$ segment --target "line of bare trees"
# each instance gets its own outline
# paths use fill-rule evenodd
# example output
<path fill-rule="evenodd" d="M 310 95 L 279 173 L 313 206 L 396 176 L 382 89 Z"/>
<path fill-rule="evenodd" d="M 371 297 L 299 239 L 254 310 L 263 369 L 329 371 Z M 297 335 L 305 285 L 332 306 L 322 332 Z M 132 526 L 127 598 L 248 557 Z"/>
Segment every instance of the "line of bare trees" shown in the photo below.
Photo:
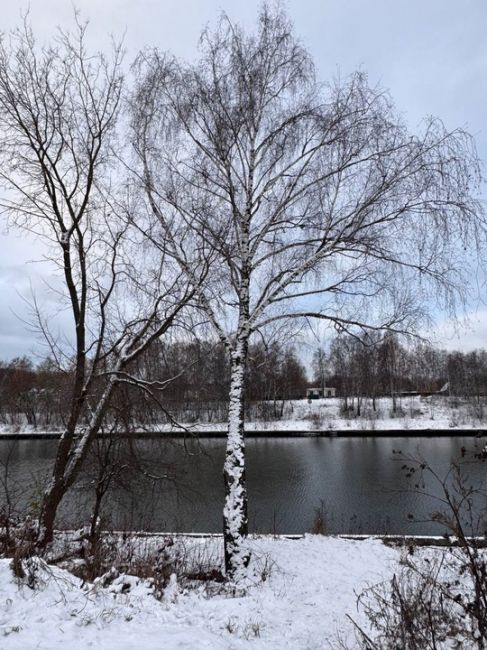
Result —
<path fill-rule="evenodd" d="M 207 341 L 177 342 L 168 345 L 157 340 L 130 368 L 130 372 L 148 381 L 166 383 L 163 395 L 164 410 L 159 406 L 157 388 L 141 392 L 138 387 L 125 384 L 118 386 L 114 393 L 106 417 L 107 421 L 119 420 L 119 428 L 128 431 L 140 430 L 145 426 L 154 426 L 174 421 L 183 423 L 204 422 L 208 423 L 225 421 L 228 416 L 228 395 L 230 376 L 230 367 L 224 346 Z M 0 362 L 0 423 L 20 428 L 28 425 L 37 429 L 58 429 L 65 425 L 69 412 L 69 382 L 75 367 L 62 373 L 50 358 L 35 365 L 26 356 L 5 363 Z M 277 343 L 267 346 L 258 343 L 251 345 L 246 379 L 248 399 L 246 407 L 246 419 L 276 419 L 282 416 L 285 400 L 304 398 L 308 382 L 305 366 L 299 359 L 294 349 L 282 347 Z M 89 402 L 96 403 L 103 385 L 94 384 L 88 397 Z"/>
<path fill-rule="evenodd" d="M 444 395 L 478 400 L 487 397 L 487 350 L 480 349 L 469 352 L 447 351 L 423 342 L 408 344 L 389 334 L 382 336 L 370 334 L 363 338 L 340 335 L 334 338 L 327 349 L 319 348 L 314 352 L 310 369 L 294 348 L 282 346 L 277 342 L 267 346 L 257 343 L 251 345 L 245 379 L 246 393 L 245 419 L 255 421 L 278 420 L 285 414 L 286 401 L 305 398 L 307 387 L 333 386 L 346 409 L 353 404 L 359 416 L 362 398 L 370 399 L 373 409 L 377 398 L 387 396 L 393 398 L 410 393 L 425 395 L 437 393 L 444 388 Z M 112 423 L 117 418 L 121 430 L 132 431 L 169 422 L 192 423 L 210 423 L 226 421 L 228 414 L 228 393 L 230 382 L 230 364 L 223 345 L 209 341 L 176 342 L 165 344 L 158 340 L 131 366 L 131 372 L 147 381 L 165 383 L 163 395 L 164 410 L 159 406 L 157 389 L 141 392 L 138 387 L 127 384 L 117 386 L 105 419 Z M 0 423 L 19 428 L 28 425 L 37 429 L 58 429 L 66 424 L 69 413 L 69 383 L 66 378 L 74 369 L 61 372 L 55 362 L 49 358 L 35 365 L 27 356 L 0 363 Z M 87 400 L 96 404 L 102 387 L 95 384 Z"/>
<path fill-rule="evenodd" d="M 426 342 L 407 343 L 390 334 L 379 336 L 369 333 L 361 337 L 337 336 L 326 351 L 320 349 L 315 352 L 313 362 L 314 379 L 318 383 L 324 370 L 327 383 L 335 387 L 346 408 L 348 398 L 369 398 L 374 409 L 376 397 L 391 396 L 394 409 L 397 396 L 410 393 L 426 395 L 442 392 L 445 396 L 463 397 L 478 400 L 487 396 L 487 350 L 479 349 L 469 352 L 449 351 L 436 347 Z M 360 399 L 355 404 L 360 416 Z"/>
<path fill-rule="evenodd" d="M 483 214 L 475 196 L 480 170 L 472 138 L 462 130 L 448 131 L 438 119 L 427 119 L 417 135 L 409 132 L 385 91 L 371 86 L 363 72 L 323 85 L 316 77 L 313 61 L 281 8 L 262 5 L 255 30 L 247 33 L 223 14 L 215 29 L 202 32 L 198 60 L 187 64 L 155 49 L 138 56 L 132 80 L 123 80 L 121 46 L 116 44 L 108 56 L 86 50 L 86 26 L 78 21 L 73 32 L 60 32 L 52 44 L 38 46 L 28 23 L 0 42 L 0 177 L 3 213 L 10 222 L 33 233 L 45 243 L 45 256 L 58 274 L 57 304 L 72 315 L 72 333 L 58 338 L 41 303 L 32 303 L 38 326 L 59 369 L 73 369 L 66 377 L 68 413 L 50 482 L 43 497 L 39 530 L 39 545 L 51 541 L 57 508 L 76 477 L 119 389 L 133 386 L 163 407 L 163 392 L 168 380 L 147 378 L 138 371 L 136 360 L 158 340 L 173 340 L 203 329 L 224 347 L 229 366 L 227 453 L 223 470 L 226 492 L 223 520 L 227 576 L 237 579 L 248 564 L 244 418 L 250 341 L 275 336 L 289 322 L 305 325 L 310 319 L 324 320 L 343 332 L 388 331 L 411 332 L 424 323 L 434 303 L 453 310 L 466 288 L 465 248 L 483 243 Z"/>

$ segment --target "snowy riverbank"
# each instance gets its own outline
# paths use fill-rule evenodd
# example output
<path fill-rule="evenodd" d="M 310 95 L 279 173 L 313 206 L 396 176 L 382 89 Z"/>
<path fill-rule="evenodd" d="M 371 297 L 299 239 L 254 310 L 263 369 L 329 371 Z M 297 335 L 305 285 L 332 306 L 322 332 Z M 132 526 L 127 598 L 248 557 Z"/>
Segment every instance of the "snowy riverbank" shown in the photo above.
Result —
<path fill-rule="evenodd" d="M 248 421 L 245 425 L 248 435 L 315 435 L 320 434 L 356 435 L 366 433 L 372 436 L 379 432 L 424 431 L 462 432 L 487 430 L 487 404 L 445 396 L 435 396 L 427 397 L 411 396 L 397 398 L 395 411 L 391 398 L 380 398 L 375 401 L 375 410 L 371 400 L 362 399 L 360 406 L 360 415 L 357 414 L 357 400 L 348 402 L 354 409 L 344 413 L 343 400 L 336 398 L 313 400 L 291 400 L 275 406 L 278 413 L 282 408 L 282 416 L 275 419 Z M 179 427 L 165 423 L 146 425 L 133 424 L 133 429 L 140 435 L 162 434 L 175 435 L 225 435 L 227 422 L 186 422 L 182 420 Z M 57 437 L 61 431 L 54 429 L 42 430 L 23 423 L 0 425 L 0 435 L 12 436 Z"/>
<path fill-rule="evenodd" d="M 339 637 L 354 648 L 354 630 L 347 613 L 361 624 L 366 624 L 364 614 L 356 609 L 356 595 L 368 585 L 390 578 L 399 567 L 401 552 L 375 539 L 359 541 L 317 536 L 308 536 L 299 540 L 258 538 L 251 541 L 253 556 L 251 578 L 244 594 L 234 596 L 222 589 L 211 592 L 205 584 L 189 589 L 172 580 L 161 601 L 154 599 L 148 582 L 122 575 L 104 588 L 101 583 L 83 585 L 80 579 L 57 567 L 43 566 L 37 572 L 38 585 L 34 590 L 14 577 L 8 559 L 0 560 L 0 647 L 4 650 L 42 650 L 102 648 L 106 650 L 193 650 L 207 648 L 211 650 L 320 650 L 336 646 Z M 207 538 L 190 542 L 194 544 L 208 544 Z M 221 545 L 221 540 L 213 539 L 212 544 Z"/>

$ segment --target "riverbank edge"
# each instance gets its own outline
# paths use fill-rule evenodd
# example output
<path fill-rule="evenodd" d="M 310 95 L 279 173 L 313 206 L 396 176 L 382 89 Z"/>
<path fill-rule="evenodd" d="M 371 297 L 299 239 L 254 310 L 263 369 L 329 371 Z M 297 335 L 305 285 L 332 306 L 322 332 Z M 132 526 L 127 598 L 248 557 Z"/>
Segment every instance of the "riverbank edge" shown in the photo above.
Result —
<path fill-rule="evenodd" d="M 369 437 L 373 438 L 390 437 L 474 437 L 479 438 L 487 436 L 487 429 L 471 428 L 425 429 L 361 429 L 291 430 L 250 430 L 245 432 L 246 438 L 321 438 L 350 437 Z M 226 430 L 214 431 L 201 431 L 182 430 L 178 431 L 157 432 L 153 431 L 120 432 L 115 435 L 124 438 L 147 439 L 157 439 L 166 438 L 171 439 L 208 438 L 225 439 L 227 434 Z M 0 439 L 13 440 L 59 439 L 63 432 L 33 432 L 0 432 Z M 99 433 L 97 438 L 109 437 L 116 434 L 107 434 Z"/>
<path fill-rule="evenodd" d="M 450 547 L 458 545 L 454 537 L 443 535 L 410 535 L 388 534 L 332 534 L 292 533 L 288 534 L 262 533 L 249 533 L 249 539 L 267 539 L 299 541 L 312 537 L 357 541 L 378 540 L 388 546 L 443 547 Z M 112 537 L 144 539 L 166 539 L 170 538 L 206 540 L 214 539 L 223 541 L 223 533 L 169 532 L 133 531 L 108 531 L 102 531 L 102 536 Z M 64 536 L 71 537 L 75 536 L 79 531 L 69 529 L 65 530 L 56 530 L 55 535 L 58 539 Z M 487 548 L 487 538 L 477 536 L 466 539 L 474 541 L 479 548 Z"/>

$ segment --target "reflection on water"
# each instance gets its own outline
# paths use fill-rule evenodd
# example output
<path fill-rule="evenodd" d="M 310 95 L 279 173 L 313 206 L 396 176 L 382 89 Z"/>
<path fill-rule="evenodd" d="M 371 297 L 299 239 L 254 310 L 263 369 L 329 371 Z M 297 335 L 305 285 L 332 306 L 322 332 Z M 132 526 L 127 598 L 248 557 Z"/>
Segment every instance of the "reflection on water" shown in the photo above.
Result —
<path fill-rule="evenodd" d="M 468 438 L 349 438 L 251 438 L 247 440 L 249 508 L 249 528 L 255 532 L 300 533 L 310 531 L 316 509 L 320 507 L 325 514 L 327 531 L 333 533 L 351 533 L 442 534 L 444 529 L 427 519 L 438 506 L 434 499 L 419 495 L 408 489 L 411 485 L 401 469 L 402 462 L 394 451 L 401 450 L 405 454 L 422 455 L 443 476 L 451 462 L 460 460 L 462 446 L 472 451 L 483 446 L 485 441 Z M 221 473 L 224 455 L 224 441 L 211 439 L 190 442 L 158 440 L 120 441 L 117 456 L 119 464 L 105 503 L 104 514 L 107 524 L 115 528 L 176 531 L 221 532 L 223 493 Z M 10 496 L 19 506 L 38 502 L 44 479 L 51 471 L 57 440 L 2 440 L 0 444 L 0 474 L 9 474 Z M 67 527 L 76 527 L 87 521 L 93 501 L 96 464 L 93 459 L 88 468 L 62 504 L 60 523 Z M 482 482 L 487 465 L 480 463 L 469 463 L 465 468 L 471 484 Z M 410 514 L 424 522 L 420 524 L 407 520 Z M 438 486 L 430 485 L 431 489 L 439 494 Z"/>

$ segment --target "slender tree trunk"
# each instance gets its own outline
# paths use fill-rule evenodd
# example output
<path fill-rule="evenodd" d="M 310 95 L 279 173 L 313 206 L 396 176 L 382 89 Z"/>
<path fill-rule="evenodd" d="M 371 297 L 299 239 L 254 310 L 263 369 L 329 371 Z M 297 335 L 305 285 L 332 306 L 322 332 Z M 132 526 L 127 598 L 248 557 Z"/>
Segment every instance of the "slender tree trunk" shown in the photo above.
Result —
<path fill-rule="evenodd" d="M 99 431 L 110 402 L 115 385 L 114 377 L 112 375 L 85 430 L 80 436 L 79 441 L 68 429 L 64 432 L 59 445 L 53 475 L 49 484 L 44 493 L 39 517 L 38 546 L 42 548 L 52 541 L 56 516 L 59 506 L 67 491 L 77 478 L 80 469 L 87 454 L 92 441 Z"/>
<path fill-rule="evenodd" d="M 65 491 L 64 485 L 62 479 L 53 477 L 49 485 L 44 494 L 39 519 L 39 529 L 38 546 L 42 548 L 52 541 L 53 537 L 55 519 L 59 505 L 64 495 Z"/>
<path fill-rule="evenodd" d="M 226 453 L 224 468 L 225 502 L 223 513 L 223 526 L 225 553 L 225 566 L 227 577 L 231 579 L 237 578 L 240 573 L 247 567 L 250 557 L 245 541 L 248 531 L 247 496 L 245 468 L 244 406 L 245 402 L 245 372 L 247 357 L 248 340 L 237 342 L 236 349 L 232 354 L 229 408 L 229 424 Z"/>

